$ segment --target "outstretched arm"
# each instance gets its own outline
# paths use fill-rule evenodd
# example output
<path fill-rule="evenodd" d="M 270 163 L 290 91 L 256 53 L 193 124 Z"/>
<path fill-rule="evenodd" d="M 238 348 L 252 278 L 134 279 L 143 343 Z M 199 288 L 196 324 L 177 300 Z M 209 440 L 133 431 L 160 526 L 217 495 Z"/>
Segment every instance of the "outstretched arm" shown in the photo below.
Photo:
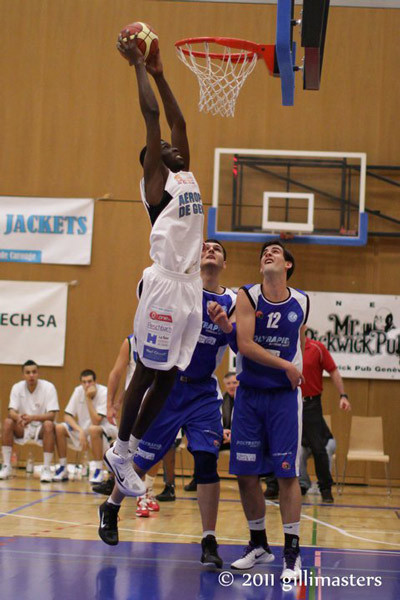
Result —
<path fill-rule="evenodd" d="M 146 67 L 147 71 L 152 74 L 160 94 L 168 124 L 171 130 L 171 143 L 180 151 L 185 163 L 185 169 L 189 171 L 190 159 L 190 155 L 189 146 L 186 129 L 186 123 L 177 101 L 167 81 L 164 76 L 163 67 L 158 49 L 158 52 L 148 57 Z"/>
<path fill-rule="evenodd" d="M 147 202 L 151 205 L 157 205 L 161 200 L 164 187 L 168 172 L 161 158 L 161 136 L 159 118 L 160 114 L 157 100 L 149 80 L 143 55 L 137 46 L 135 39 L 128 39 L 125 43 L 120 35 L 117 46 L 122 55 L 128 59 L 130 65 L 134 66 L 136 74 L 139 96 L 140 108 L 146 124 L 146 142 L 147 148 L 143 168 Z"/>

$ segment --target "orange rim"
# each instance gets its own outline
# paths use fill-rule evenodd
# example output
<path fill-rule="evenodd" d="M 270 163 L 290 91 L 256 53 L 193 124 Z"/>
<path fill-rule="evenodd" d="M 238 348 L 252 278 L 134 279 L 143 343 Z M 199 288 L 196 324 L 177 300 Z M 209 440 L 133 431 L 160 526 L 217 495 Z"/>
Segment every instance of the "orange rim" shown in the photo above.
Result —
<path fill-rule="evenodd" d="M 263 53 L 263 46 L 256 43 L 241 39 L 220 37 L 199 37 L 195 38 L 187 38 L 175 42 L 175 46 L 180 49 L 187 56 L 194 55 L 192 56 L 203 58 L 209 57 L 214 59 L 225 60 L 232 60 L 238 62 L 242 62 L 251 59 L 256 54 L 258 58 L 261 58 Z M 202 43 L 214 43 L 231 48 L 242 50 L 249 52 L 250 56 L 245 56 L 241 53 L 235 53 L 228 55 L 221 53 L 192 50 L 181 47 L 187 44 L 191 45 Z"/>

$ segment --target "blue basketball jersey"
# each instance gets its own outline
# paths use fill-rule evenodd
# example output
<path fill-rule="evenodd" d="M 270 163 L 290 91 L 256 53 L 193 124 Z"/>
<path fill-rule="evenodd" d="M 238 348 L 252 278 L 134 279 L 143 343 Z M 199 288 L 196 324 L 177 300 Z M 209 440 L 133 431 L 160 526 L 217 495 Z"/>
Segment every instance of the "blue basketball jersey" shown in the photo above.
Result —
<path fill-rule="evenodd" d="M 261 284 L 252 284 L 241 287 L 246 293 L 255 311 L 255 324 L 254 341 L 273 354 L 291 362 L 302 372 L 302 355 L 300 341 L 300 329 L 307 319 L 309 308 L 309 300 L 307 295 L 302 291 L 292 288 L 288 288 L 289 298 L 282 302 L 271 302 L 264 297 Z M 260 364 L 238 353 L 236 362 L 238 379 L 242 384 L 262 389 L 292 387 L 284 371 Z"/>
<path fill-rule="evenodd" d="M 227 341 L 226 336 L 218 326 L 213 323 L 208 314 L 208 304 L 214 301 L 219 303 L 230 317 L 235 308 L 236 302 L 236 293 L 229 288 L 225 288 L 222 294 L 211 292 L 203 289 L 203 320 L 201 333 L 190 363 L 186 370 L 181 373 L 181 375 L 197 380 L 211 377 L 222 358 L 227 345 Z"/>

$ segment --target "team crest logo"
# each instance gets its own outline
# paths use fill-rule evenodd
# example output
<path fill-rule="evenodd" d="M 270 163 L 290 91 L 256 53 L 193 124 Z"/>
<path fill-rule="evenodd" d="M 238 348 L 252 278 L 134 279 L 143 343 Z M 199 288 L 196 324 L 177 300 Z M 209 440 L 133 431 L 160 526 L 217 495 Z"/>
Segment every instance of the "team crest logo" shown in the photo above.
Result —
<path fill-rule="evenodd" d="M 262 311 L 258 310 L 255 314 L 256 318 L 260 319 L 263 318 L 264 315 L 263 315 Z"/>
<path fill-rule="evenodd" d="M 220 446 L 220 442 L 218 440 L 214 440 L 213 442 L 214 446 L 218 448 Z"/>
<path fill-rule="evenodd" d="M 283 470 L 289 470 L 291 466 L 290 465 L 287 461 L 284 461 L 281 466 Z"/>
<path fill-rule="evenodd" d="M 291 311 L 288 315 L 288 320 L 292 323 L 296 322 L 298 318 L 298 315 L 293 311 Z"/>

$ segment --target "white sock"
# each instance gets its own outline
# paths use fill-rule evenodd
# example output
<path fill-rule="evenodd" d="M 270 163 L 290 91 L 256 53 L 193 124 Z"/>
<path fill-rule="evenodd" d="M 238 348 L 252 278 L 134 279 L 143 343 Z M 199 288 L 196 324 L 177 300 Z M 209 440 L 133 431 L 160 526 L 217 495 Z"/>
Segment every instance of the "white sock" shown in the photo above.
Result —
<path fill-rule="evenodd" d="M 121 506 L 119 505 L 121 504 L 114 501 L 113 500 L 111 496 L 107 499 L 107 503 L 117 506 Z"/>
<path fill-rule="evenodd" d="M 216 537 L 216 533 L 215 530 L 206 530 L 204 531 L 203 532 L 203 540 L 207 535 L 211 535 L 215 537 Z"/>
<path fill-rule="evenodd" d="M 141 440 L 135 437 L 131 434 L 129 440 L 129 450 L 133 453 L 135 453 Z"/>
<path fill-rule="evenodd" d="M 60 466 L 65 467 L 67 466 L 67 459 L 66 457 L 62 458 L 60 456 L 59 462 Z"/>
<path fill-rule="evenodd" d="M 294 522 L 296 523 L 283 524 L 283 529 L 285 534 L 290 534 L 295 535 L 299 537 L 299 534 L 300 522 Z"/>
<path fill-rule="evenodd" d="M 149 476 L 151 475 L 146 474 L 145 477 L 145 484 L 147 492 L 151 495 L 153 494 L 153 488 L 155 477 Z"/>
<path fill-rule="evenodd" d="M 250 520 L 248 521 L 248 525 L 250 530 L 259 530 L 261 531 L 266 529 L 265 520 L 265 516 L 255 520 Z"/>
<path fill-rule="evenodd" d="M 96 460 L 98 461 L 94 461 L 95 467 L 95 469 L 100 469 L 101 471 L 102 467 L 102 464 L 103 466 L 102 460 Z"/>
<path fill-rule="evenodd" d="M 114 446 L 114 451 L 121 456 L 125 458 L 129 457 L 128 456 L 129 445 L 129 441 L 122 441 L 118 436 L 116 442 Z"/>
<path fill-rule="evenodd" d="M 9 467 L 11 466 L 12 446 L 2 446 L 2 448 L 3 462 L 4 466 Z"/>
<path fill-rule="evenodd" d="M 44 467 L 50 467 L 51 465 L 52 460 L 53 456 L 53 452 L 45 452 L 43 453 L 44 461 Z"/>

